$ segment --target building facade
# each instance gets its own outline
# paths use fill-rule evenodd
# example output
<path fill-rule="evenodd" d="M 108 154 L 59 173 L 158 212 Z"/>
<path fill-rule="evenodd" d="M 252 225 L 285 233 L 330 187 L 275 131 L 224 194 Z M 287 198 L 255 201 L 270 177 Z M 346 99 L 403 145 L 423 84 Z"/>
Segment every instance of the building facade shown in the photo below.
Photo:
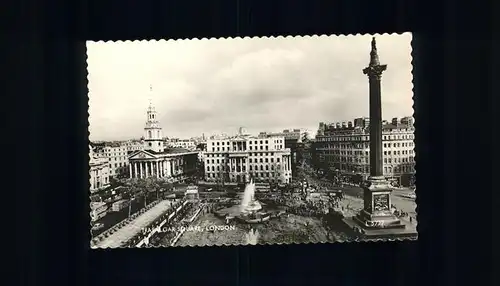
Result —
<path fill-rule="evenodd" d="M 315 155 L 317 156 L 317 164 L 328 168 L 331 170 L 362 179 L 366 179 L 370 173 L 370 155 L 369 147 L 370 137 L 368 128 L 356 127 L 338 128 L 336 123 L 325 126 L 320 124 L 320 128 L 323 128 L 322 133 L 318 132 L 314 146 Z M 382 133 L 383 155 L 383 170 L 384 174 L 387 178 L 396 180 L 400 184 L 405 185 L 409 185 L 415 171 L 414 168 L 415 164 L 414 141 L 414 128 L 397 120 L 392 120 L 392 122 L 383 125 Z"/>
<path fill-rule="evenodd" d="M 301 154 L 301 151 L 304 151 L 303 144 L 302 140 L 306 134 L 312 133 L 306 129 L 297 128 L 292 129 L 286 129 L 281 132 L 277 132 L 271 133 L 261 132 L 258 137 L 284 137 L 285 143 L 285 148 L 290 149 L 291 155 L 291 162 L 292 178 L 296 177 L 297 173 L 297 169 L 298 163 L 302 160 L 303 154 Z"/>
<path fill-rule="evenodd" d="M 158 120 L 156 111 L 151 102 L 147 110 L 147 118 L 144 130 L 144 149 L 130 152 L 128 156 L 129 166 L 129 174 L 130 178 L 147 178 L 152 177 L 164 179 L 170 182 L 184 182 L 191 174 L 195 174 L 198 160 L 198 152 L 179 148 L 165 148 L 164 144 L 164 140 L 162 136 L 162 129 Z"/>
<path fill-rule="evenodd" d="M 167 146 L 173 148 L 181 148 L 191 150 L 195 150 L 196 148 L 197 143 L 195 140 L 189 139 L 174 139 L 168 141 Z"/>
<path fill-rule="evenodd" d="M 91 146 L 89 146 L 89 150 L 90 184 L 90 192 L 93 193 L 98 191 L 108 186 L 109 184 L 109 166 L 107 158 L 100 157 L 96 154 Z"/>
<path fill-rule="evenodd" d="M 126 148 L 127 153 L 131 152 L 136 151 L 144 150 L 144 144 L 143 140 L 132 140 L 128 141 L 123 144 Z"/>
<path fill-rule="evenodd" d="M 209 182 L 220 182 L 243 183 L 249 182 L 251 177 L 256 182 L 280 183 L 285 184 L 290 182 L 292 178 L 291 164 L 292 162 L 290 149 L 285 147 L 285 137 L 269 136 L 250 137 L 248 136 L 235 136 L 235 137 L 219 139 L 211 139 L 207 140 L 207 150 L 205 153 L 205 180 Z"/>
<path fill-rule="evenodd" d="M 113 177 L 117 176 L 119 172 L 119 168 L 124 168 L 128 166 L 127 146 L 122 143 L 116 142 L 102 142 L 104 143 L 95 144 L 94 149 L 98 157 L 108 159 L 109 169 L 109 176 Z"/>

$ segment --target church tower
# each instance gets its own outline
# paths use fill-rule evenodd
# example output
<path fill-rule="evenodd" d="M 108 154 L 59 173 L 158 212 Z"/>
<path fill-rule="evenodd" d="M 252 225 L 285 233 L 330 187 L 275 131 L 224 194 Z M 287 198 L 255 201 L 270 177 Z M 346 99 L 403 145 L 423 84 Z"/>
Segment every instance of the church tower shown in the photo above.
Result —
<path fill-rule="evenodd" d="M 151 99 L 152 91 L 152 86 L 150 86 L 150 93 L 149 106 L 147 110 L 147 119 L 144 130 L 144 138 L 145 150 L 150 150 L 156 152 L 164 152 L 164 143 L 162 137 L 162 128 L 161 128 L 157 117 L 157 113 Z"/>

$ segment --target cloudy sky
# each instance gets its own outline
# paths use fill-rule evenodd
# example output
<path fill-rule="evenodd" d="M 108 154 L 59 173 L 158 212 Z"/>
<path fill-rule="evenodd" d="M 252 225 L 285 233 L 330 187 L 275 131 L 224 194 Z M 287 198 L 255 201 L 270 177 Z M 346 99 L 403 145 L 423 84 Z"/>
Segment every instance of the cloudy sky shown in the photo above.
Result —
<path fill-rule="evenodd" d="M 277 39 L 257 38 L 135 42 L 88 42 L 90 140 L 118 140 L 142 137 L 150 97 L 157 108 L 164 136 L 182 138 L 220 133 L 234 134 L 239 126 L 244 126 L 251 134 L 263 131 L 277 131 L 290 128 L 306 128 L 315 131 L 320 121 L 330 122 L 351 120 L 356 117 L 368 116 L 368 78 L 361 71 L 369 62 L 371 36 L 281 37 Z M 389 65 L 382 78 L 383 119 L 412 115 L 411 33 L 400 35 L 377 35 L 377 46 L 381 63 Z"/>

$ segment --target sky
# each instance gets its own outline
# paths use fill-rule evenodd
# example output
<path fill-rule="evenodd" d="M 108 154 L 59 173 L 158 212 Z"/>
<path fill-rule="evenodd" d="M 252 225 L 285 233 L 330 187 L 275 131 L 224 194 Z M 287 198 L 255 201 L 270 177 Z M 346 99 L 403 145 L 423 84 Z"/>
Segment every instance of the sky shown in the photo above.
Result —
<path fill-rule="evenodd" d="M 146 110 L 151 99 L 156 108 L 164 136 L 182 138 L 223 133 L 235 134 L 239 127 L 244 127 L 250 133 L 255 134 L 262 131 L 276 132 L 292 128 L 304 128 L 316 132 L 319 122 L 349 121 L 357 117 L 368 116 L 368 77 L 361 72 L 369 63 L 372 36 L 368 35 L 334 36 L 216 39 L 164 41 L 87 42 L 90 140 L 123 140 L 142 137 L 146 118 Z M 413 115 L 412 96 L 411 33 L 376 35 L 377 47 L 381 63 L 388 66 L 382 77 L 382 111 L 384 119 Z"/>

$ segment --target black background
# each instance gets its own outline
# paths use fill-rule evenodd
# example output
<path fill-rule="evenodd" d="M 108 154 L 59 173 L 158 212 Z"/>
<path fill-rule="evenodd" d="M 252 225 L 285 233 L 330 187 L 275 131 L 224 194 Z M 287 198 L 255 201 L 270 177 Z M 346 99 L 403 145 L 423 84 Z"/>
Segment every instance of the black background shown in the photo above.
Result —
<path fill-rule="evenodd" d="M 5 160 L 15 167 L 16 174 L 6 178 L 5 193 L 14 190 L 18 200 L 15 209 L 17 237 L 12 243 L 18 246 L 16 285 L 55 284 L 70 285 L 403 285 L 491 285 L 492 206 L 491 199 L 493 165 L 490 154 L 496 120 L 492 115 L 493 101 L 493 32 L 489 26 L 491 8 L 486 1 L 469 1 L 459 4 L 454 1 L 272 1 L 241 0 L 115 1 L 74 1 L 68 3 L 15 1 L 19 7 L 4 10 L 9 24 L 5 25 L 11 51 L 7 56 L 6 98 L 4 115 L 8 122 L 4 140 L 8 149 L 21 152 L 5 152 Z M 419 230 L 419 242 L 363 243 L 271 246 L 150 249 L 89 250 L 87 205 L 88 167 L 87 105 L 85 40 L 119 40 L 208 38 L 219 37 L 330 34 L 389 33 L 413 31 L 413 49 Z"/>

